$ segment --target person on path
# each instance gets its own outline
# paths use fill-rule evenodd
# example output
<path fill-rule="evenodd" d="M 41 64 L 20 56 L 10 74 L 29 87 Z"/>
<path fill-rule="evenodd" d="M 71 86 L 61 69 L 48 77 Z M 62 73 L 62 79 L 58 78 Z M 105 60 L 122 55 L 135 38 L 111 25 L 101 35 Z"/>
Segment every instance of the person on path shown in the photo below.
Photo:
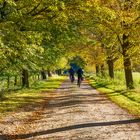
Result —
<path fill-rule="evenodd" d="M 83 79 L 83 72 L 82 68 L 80 68 L 77 70 L 77 74 L 78 80 L 77 79 L 77 84 L 80 88 L 81 83 Z"/>
<path fill-rule="evenodd" d="M 69 75 L 71 83 L 73 83 L 75 79 L 74 75 L 75 73 L 74 69 L 71 67 L 69 70 Z"/>

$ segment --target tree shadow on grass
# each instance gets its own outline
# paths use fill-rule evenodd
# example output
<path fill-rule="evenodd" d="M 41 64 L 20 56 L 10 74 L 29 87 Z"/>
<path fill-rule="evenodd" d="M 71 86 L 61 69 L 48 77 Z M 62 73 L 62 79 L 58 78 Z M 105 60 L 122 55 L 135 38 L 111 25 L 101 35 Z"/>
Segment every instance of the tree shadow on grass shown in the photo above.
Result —
<path fill-rule="evenodd" d="M 136 123 L 140 123 L 140 118 L 136 118 L 138 119 L 122 120 L 117 121 L 103 122 L 99 122 L 89 123 L 79 124 L 67 126 L 53 129 L 42 131 L 25 134 L 13 135 L 8 135 L 4 137 L 5 136 L 0 135 L 0 137 L 6 138 L 4 139 L 2 140 L 10 140 L 11 137 L 11 140 L 14 139 L 24 139 L 28 138 L 33 137 L 44 135 L 52 134 L 55 133 L 68 131 L 80 129 L 94 127 L 108 126 L 117 125 L 131 124 Z"/>
<path fill-rule="evenodd" d="M 108 83 L 95 83 L 93 87 L 97 88 L 101 88 L 102 87 L 107 88 Z M 92 84 L 91 83 L 91 85 L 92 85 Z"/>
<path fill-rule="evenodd" d="M 124 96 L 130 100 L 136 102 L 136 103 L 140 103 L 140 102 L 136 97 L 130 96 L 132 95 L 134 91 L 122 90 L 115 90 L 112 92 L 107 93 L 107 95 L 112 96 L 120 96 L 120 95 Z M 109 88 L 108 87 L 108 89 L 109 89 Z M 130 95 L 129 96 L 129 94 L 130 94 Z"/>
<path fill-rule="evenodd" d="M 94 87 L 92 84 L 90 85 L 96 89 L 101 88 L 105 88 L 113 91 L 111 92 L 106 93 L 111 96 L 117 96 L 122 95 L 130 99 L 131 100 L 139 103 L 140 102 L 134 99 L 134 98 L 129 96 L 128 93 L 133 92 L 135 91 L 129 91 L 125 89 L 123 90 L 116 90 L 112 89 L 107 86 L 109 84 L 101 83 L 95 83 Z"/>

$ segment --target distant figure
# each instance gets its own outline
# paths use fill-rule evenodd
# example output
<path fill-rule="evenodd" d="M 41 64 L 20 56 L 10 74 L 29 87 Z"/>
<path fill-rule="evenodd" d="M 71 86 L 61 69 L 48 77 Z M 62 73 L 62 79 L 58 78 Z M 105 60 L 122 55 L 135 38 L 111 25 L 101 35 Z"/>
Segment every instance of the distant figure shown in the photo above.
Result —
<path fill-rule="evenodd" d="M 79 68 L 77 71 L 78 81 L 77 79 L 77 84 L 80 88 L 81 83 L 83 79 L 83 72 L 82 68 Z"/>
<path fill-rule="evenodd" d="M 71 83 L 73 83 L 75 79 L 74 75 L 75 73 L 74 69 L 71 67 L 69 70 L 69 75 Z"/>

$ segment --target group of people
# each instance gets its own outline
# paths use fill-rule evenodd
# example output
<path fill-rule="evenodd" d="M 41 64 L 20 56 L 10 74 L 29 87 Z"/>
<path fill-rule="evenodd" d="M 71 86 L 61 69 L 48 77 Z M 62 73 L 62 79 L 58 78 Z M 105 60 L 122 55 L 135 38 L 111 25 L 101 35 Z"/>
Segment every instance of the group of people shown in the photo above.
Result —
<path fill-rule="evenodd" d="M 82 68 L 78 68 L 78 70 L 76 71 L 78 79 L 77 80 L 77 85 L 80 86 L 81 82 L 83 79 L 83 72 Z M 72 84 L 74 82 L 75 78 L 75 70 L 71 67 L 69 70 L 69 74 L 71 82 Z"/>

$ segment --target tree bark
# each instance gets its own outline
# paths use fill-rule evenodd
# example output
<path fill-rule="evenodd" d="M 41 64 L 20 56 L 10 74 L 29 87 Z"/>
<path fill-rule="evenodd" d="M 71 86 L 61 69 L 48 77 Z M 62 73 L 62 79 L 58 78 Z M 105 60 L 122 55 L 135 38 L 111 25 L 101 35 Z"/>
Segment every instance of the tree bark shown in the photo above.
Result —
<path fill-rule="evenodd" d="M 24 69 L 22 71 L 22 87 L 30 88 L 29 87 L 29 79 L 28 70 Z"/>
<path fill-rule="evenodd" d="M 10 76 L 8 76 L 7 79 L 7 88 L 11 87 L 10 86 Z"/>
<path fill-rule="evenodd" d="M 59 75 L 59 74 L 58 70 L 55 70 L 55 74 Z"/>
<path fill-rule="evenodd" d="M 102 64 L 101 67 L 101 72 L 102 76 L 105 76 L 104 68 L 104 64 Z"/>
<path fill-rule="evenodd" d="M 62 74 L 62 70 L 60 68 L 58 71 L 58 75 L 61 75 Z"/>
<path fill-rule="evenodd" d="M 40 76 L 41 75 L 37 74 L 38 78 L 38 80 L 40 80 Z"/>
<path fill-rule="evenodd" d="M 14 86 L 18 85 L 17 84 L 17 76 L 16 74 L 14 82 Z"/>
<path fill-rule="evenodd" d="M 99 74 L 99 66 L 100 65 L 96 64 L 96 76 L 100 75 Z"/>
<path fill-rule="evenodd" d="M 123 54 L 124 66 L 125 76 L 126 84 L 127 88 L 132 89 L 134 88 L 133 81 L 132 70 L 130 55 L 129 57 L 127 50 L 128 52 L 129 46 L 128 36 L 124 34 L 123 37 L 123 41 L 122 48 Z"/>
<path fill-rule="evenodd" d="M 41 72 L 41 76 L 43 80 L 47 79 L 46 74 L 46 73 L 43 69 Z"/>
<path fill-rule="evenodd" d="M 109 59 L 107 62 L 108 66 L 108 70 L 110 78 L 114 79 L 114 64 L 113 60 Z"/>
<path fill-rule="evenodd" d="M 48 76 L 48 77 L 52 77 L 51 71 L 49 70 L 47 70 Z"/>

